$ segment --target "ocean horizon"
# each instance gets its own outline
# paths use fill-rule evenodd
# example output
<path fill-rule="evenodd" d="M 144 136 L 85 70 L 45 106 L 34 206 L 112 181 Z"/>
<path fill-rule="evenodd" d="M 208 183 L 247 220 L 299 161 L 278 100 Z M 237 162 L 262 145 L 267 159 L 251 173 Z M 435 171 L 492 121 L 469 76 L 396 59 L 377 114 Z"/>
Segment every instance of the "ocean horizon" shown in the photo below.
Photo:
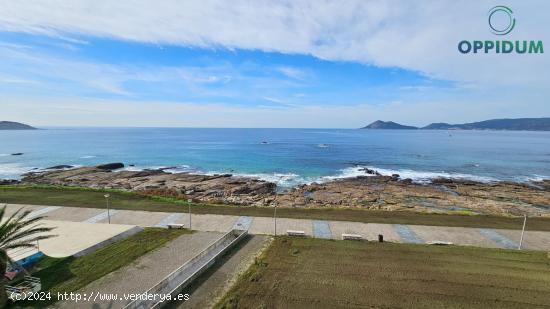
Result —
<path fill-rule="evenodd" d="M 382 130 L 338 129 L 169 128 L 151 128 L 45 127 L 45 130 L 17 131 L 0 131 L 0 178 L 19 179 L 22 174 L 58 165 L 86 166 L 114 162 L 123 162 L 128 170 L 166 168 L 170 172 L 186 172 L 204 174 L 228 173 L 261 179 L 277 183 L 281 187 L 290 187 L 301 184 L 365 175 L 364 167 L 373 169 L 384 175 L 398 174 L 403 178 L 410 178 L 418 183 L 441 177 L 474 180 L 483 182 L 498 181 L 535 181 L 550 178 L 550 132 L 512 131 Z M 13 152 L 24 155 L 13 156 Z"/>

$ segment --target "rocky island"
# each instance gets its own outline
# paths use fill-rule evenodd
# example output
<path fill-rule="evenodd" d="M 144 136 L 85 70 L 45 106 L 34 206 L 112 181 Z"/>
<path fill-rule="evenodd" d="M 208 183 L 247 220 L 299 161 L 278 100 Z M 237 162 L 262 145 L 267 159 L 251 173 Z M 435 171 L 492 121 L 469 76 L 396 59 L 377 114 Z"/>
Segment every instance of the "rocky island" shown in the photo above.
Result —
<path fill-rule="evenodd" d="M 276 202 L 279 207 L 346 207 L 394 211 L 407 210 L 422 212 L 446 212 L 453 211 L 482 214 L 543 216 L 550 217 L 550 180 L 528 183 L 499 182 L 488 183 L 451 179 L 437 179 L 429 183 L 415 183 L 409 179 L 403 179 L 398 175 L 384 176 L 371 169 L 364 168 L 365 176 L 301 185 L 283 192 L 278 192 L 276 184 L 248 177 L 234 176 L 230 174 L 204 175 L 185 173 L 170 173 L 163 169 L 136 171 L 129 171 L 120 169 L 125 166 L 121 163 L 74 168 L 67 166 L 57 166 L 45 171 L 29 173 L 22 179 L 22 183 L 73 186 L 96 188 L 110 188 L 141 192 L 145 194 L 170 196 L 208 203 L 254 206 L 273 206 Z"/>
<path fill-rule="evenodd" d="M 0 130 L 35 130 L 37 129 L 33 127 L 22 123 L 9 121 L 0 121 Z"/>
<path fill-rule="evenodd" d="M 442 122 L 432 123 L 423 127 L 417 127 L 404 125 L 390 121 L 384 121 L 378 120 L 362 128 L 363 129 L 400 129 L 413 130 L 417 129 L 424 130 L 499 130 L 522 131 L 550 131 L 550 118 L 546 117 L 547 118 L 528 118 L 506 119 L 494 119 L 477 122 L 458 124 L 451 124 Z"/>

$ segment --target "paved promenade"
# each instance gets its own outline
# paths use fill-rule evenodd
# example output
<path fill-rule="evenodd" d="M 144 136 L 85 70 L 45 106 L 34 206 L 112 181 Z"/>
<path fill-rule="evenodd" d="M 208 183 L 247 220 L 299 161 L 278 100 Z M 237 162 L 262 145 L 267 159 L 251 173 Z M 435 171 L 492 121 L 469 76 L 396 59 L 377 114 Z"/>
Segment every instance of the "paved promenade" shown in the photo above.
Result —
<path fill-rule="evenodd" d="M 406 243 L 428 243 L 434 241 L 440 241 L 451 242 L 457 245 L 469 245 L 483 247 L 518 249 L 521 234 L 521 230 L 512 230 L 481 228 L 471 228 L 369 223 L 277 218 L 277 234 L 284 234 L 288 230 L 297 230 L 304 231 L 307 236 L 320 238 L 335 239 L 341 239 L 341 233 L 358 234 L 369 240 L 376 240 L 379 234 L 383 235 L 386 241 Z M 260 234 L 273 235 L 275 231 L 274 219 L 266 217 L 245 217 L 222 215 L 196 214 L 191 216 L 191 229 L 201 231 L 226 232 L 233 228 L 241 228 L 248 229 L 250 234 Z M 21 207 L 25 207 L 34 211 L 34 214 L 48 216 L 49 220 L 69 221 L 95 223 L 107 223 L 109 215 L 105 209 L 7 204 L 7 210 L 8 214 Z M 110 210 L 111 223 L 117 224 L 158 227 L 173 223 L 183 224 L 189 228 L 189 215 L 185 213 L 176 213 L 154 212 L 122 210 Z M 525 233 L 522 248 L 526 249 L 550 251 L 550 232 L 529 231 Z"/>

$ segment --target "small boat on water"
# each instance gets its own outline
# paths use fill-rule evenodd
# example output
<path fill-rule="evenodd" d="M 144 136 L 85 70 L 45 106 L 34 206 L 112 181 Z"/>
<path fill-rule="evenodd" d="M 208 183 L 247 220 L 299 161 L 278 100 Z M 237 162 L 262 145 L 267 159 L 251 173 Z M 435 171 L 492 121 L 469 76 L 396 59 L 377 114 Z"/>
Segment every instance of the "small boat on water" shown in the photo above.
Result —
<path fill-rule="evenodd" d="M 329 145 L 327 144 L 319 144 L 318 147 L 321 148 L 329 148 Z"/>

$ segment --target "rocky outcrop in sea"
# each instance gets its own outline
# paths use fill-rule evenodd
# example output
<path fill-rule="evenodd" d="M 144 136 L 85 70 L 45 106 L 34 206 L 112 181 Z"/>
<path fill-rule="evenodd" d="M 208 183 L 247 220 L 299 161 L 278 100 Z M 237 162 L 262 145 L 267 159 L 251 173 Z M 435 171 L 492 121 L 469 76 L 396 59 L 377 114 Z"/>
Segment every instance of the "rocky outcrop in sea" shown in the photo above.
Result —
<path fill-rule="evenodd" d="M 38 184 L 118 189 L 175 196 L 208 203 L 214 203 L 248 205 L 269 205 L 275 198 L 276 185 L 272 183 L 250 178 L 232 176 L 231 174 L 203 175 L 184 173 L 170 173 L 162 169 L 156 169 L 137 171 L 119 170 L 125 166 L 121 163 L 110 163 L 102 165 L 87 167 L 82 167 L 66 169 L 66 167 L 39 172 L 25 174 L 22 180 L 23 183 Z"/>
<path fill-rule="evenodd" d="M 395 211 L 404 210 L 409 210 L 421 212 L 468 212 L 480 214 L 545 216 L 550 217 L 550 180 L 527 184 L 510 182 L 485 183 L 472 181 L 443 178 L 434 180 L 430 183 L 415 183 L 408 179 L 400 179 L 399 175 L 385 176 L 376 175 L 374 176 L 363 176 L 332 181 L 327 183 L 302 185 L 294 188 L 287 193 L 278 196 L 277 200 L 280 206 L 287 207 L 348 207 Z"/>
<path fill-rule="evenodd" d="M 256 206 L 273 206 L 276 202 L 279 207 L 331 207 L 335 208 L 346 207 L 395 211 L 406 210 L 422 212 L 446 212 L 453 211 L 485 214 L 508 215 L 550 216 L 550 180 L 528 183 L 500 182 L 489 183 L 443 178 L 434 180 L 430 183 L 416 183 L 409 179 L 401 179 L 399 175 L 383 176 L 374 170 L 366 169 L 365 176 L 335 180 L 329 182 L 300 185 L 284 192 L 277 192 L 276 184 L 253 178 L 236 176 L 230 174 L 204 175 L 188 173 L 171 173 L 163 169 L 135 171 L 123 170 L 123 163 L 111 163 L 97 166 L 72 168 L 67 166 L 24 175 L 22 183 L 74 186 L 96 188 L 112 188 L 158 195 L 166 195 L 208 203 Z"/>

